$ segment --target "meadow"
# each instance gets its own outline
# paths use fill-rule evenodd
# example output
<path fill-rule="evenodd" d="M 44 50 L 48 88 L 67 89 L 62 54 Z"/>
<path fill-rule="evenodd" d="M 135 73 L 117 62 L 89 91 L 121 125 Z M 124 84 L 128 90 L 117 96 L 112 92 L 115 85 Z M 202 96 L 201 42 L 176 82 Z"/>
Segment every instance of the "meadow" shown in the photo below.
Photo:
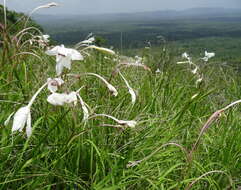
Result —
<path fill-rule="evenodd" d="M 108 49 L 87 44 L 88 49 L 78 48 L 78 52 L 83 55 L 83 60 L 72 61 L 72 68 L 63 70 L 60 74 L 56 73 L 56 57 L 45 54 L 47 47 L 41 47 L 42 41 L 32 39 L 43 39 L 34 34 L 22 39 L 16 38 L 16 33 L 10 33 L 7 27 L 1 27 L 1 37 L 2 41 L 0 61 L 0 162 L 0 189 L 79 189 L 111 190 L 158 189 L 182 189 L 186 190 L 193 189 L 227 190 L 240 189 L 241 185 L 241 147 L 240 108 L 237 101 L 241 99 L 241 78 L 237 60 L 241 61 L 238 54 L 239 40 L 226 40 L 233 45 L 232 51 L 238 53 L 230 55 L 225 52 L 206 61 L 200 58 L 204 57 L 204 49 L 211 47 L 211 52 L 222 48 L 209 44 L 205 40 L 206 47 L 194 47 L 195 51 L 189 51 L 193 46 L 189 43 L 185 46 L 178 43 L 171 44 L 167 43 L 129 50 L 128 57 L 121 54 L 121 49 L 114 49 L 115 53 Z M 47 79 L 57 77 L 64 79 L 64 85 L 58 85 L 58 92 L 63 93 L 75 92 L 82 87 L 79 93 L 84 103 L 80 99 L 80 103 L 71 102 L 56 106 L 51 104 L 48 98 L 52 93 L 46 87 L 41 91 L 31 107 L 32 125 L 32 132 L 30 136 L 26 136 L 25 129 L 21 132 L 12 132 L 12 121 L 5 123 L 11 113 L 15 113 L 22 107 L 26 105 L 42 85 L 46 83 Z M 96 73 L 100 75 L 119 92 L 115 97 L 110 92 L 110 86 L 95 77 L 86 75 L 86 73 Z M 190 54 L 192 64 L 186 61 L 185 56 L 180 56 L 186 51 Z M 103 117 L 97 114 L 108 114 L 120 120 L 114 120 L 109 117 Z M 130 92 L 130 86 L 137 97 L 135 102 Z M 129 125 L 122 121 L 136 121 L 135 125 Z M 88 108 L 88 117 L 86 117 L 83 105 Z M 177 62 L 186 62 L 181 65 Z"/>

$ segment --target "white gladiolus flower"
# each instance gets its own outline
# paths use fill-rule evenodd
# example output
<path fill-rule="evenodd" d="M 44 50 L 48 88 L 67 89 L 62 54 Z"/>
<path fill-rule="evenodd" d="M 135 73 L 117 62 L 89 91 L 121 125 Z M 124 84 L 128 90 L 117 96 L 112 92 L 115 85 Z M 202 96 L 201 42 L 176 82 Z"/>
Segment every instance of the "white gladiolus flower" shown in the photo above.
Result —
<path fill-rule="evenodd" d="M 68 55 L 64 57 L 65 56 L 57 55 L 56 58 L 56 73 L 58 76 L 61 75 L 64 68 L 64 67 L 70 70 L 71 68 L 71 57 L 68 53 Z"/>
<path fill-rule="evenodd" d="M 65 82 L 60 78 L 53 78 L 55 79 L 48 78 L 47 81 L 48 85 L 48 89 L 53 93 L 57 91 L 59 86 L 60 86 Z"/>
<path fill-rule="evenodd" d="M 33 96 L 29 102 L 27 106 L 22 107 L 19 109 L 17 111 L 14 115 L 13 117 L 13 121 L 12 132 L 19 131 L 21 132 L 25 126 L 26 124 L 26 131 L 27 137 L 30 137 L 32 133 L 31 122 L 31 111 L 30 109 L 35 100 L 38 95 L 48 84 L 48 82 L 38 89 L 38 90 Z M 13 112 L 4 123 L 6 125 L 8 124 L 10 119 L 13 114 Z"/>
<path fill-rule="evenodd" d="M 77 93 L 76 92 L 73 92 L 69 93 L 66 97 L 66 103 L 71 104 L 69 103 L 74 103 L 75 106 L 77 103 Z"/>
<path fill-rule="evenodd" d="M 159 68 L 154 72 L 158 73 L 161 73 L 160 69 Z"/>
<path fill-rule="evenodd" d="M 215 53 L 211 52 L 210 53 L 206 51 L 205 52 L 205 57 L 211 58 L 215 56 Z"/>
<path fill-rule="evenodd" d="M 63 106 L 67 101 L 67 97 L 68 95 L 64 93 L 53 93 L 47 97 L 47 101 L 51 104 L 57 106 Z"/>
<path fill-rule="evenodd" d="M 133 120 L 126 121 L 124 120 L 119 120 L 118 124 L 119 123 L 121 125 L 125 125 L 129 127 L 134 128 L 136 126 L 137 122 Z"/>
<path fill-rule="evenodd" d="M 27 124 L 26 129 L 27 138 L 28 137 L 30 137 L 32 133 L 31 122 L 31 116 L 30 107 L 28 106 L 24 106 L 26 107 L 21 107 L 14 115 L 13 121 L 12 132 L 18 131 L 22 132 L 22 131 L 26 124 Z"/>
<path fill-rule="evenodd" d="M 120 71 L 119 73 L 120 75 L 124 81 L 127 87 L 130 94 L 131 94 L 132 104 L 135 104 L 136 100 L 136 95 L 134 91 L 130 86 L 128 82 L 121 73 Z"/>
<path fill-rule="evenodd" d="M 69 104 L 74 103 L 75 106 L 77 102 L 77 96 L 76 92 L 72 92 L 68 94 L 64 93 L 53 93 L 47 97 L 47 101 L 51 104 L 57 106 L 63 106 L 65 104 Z"/>
<path fill-rule="evenodd" d="M 81 41 L 79 44 L 87 44 L 87 45 L 92 43 L 96 40 L 95 39 L 94 37 L 90 37 L 89 39 Z"/>
<path fill-rule="evenodd" d="M 211 58 L 215 56 L 215 53 L 214 52 L 210 52 L 210 53 L 206 51 L 205 50 L 205 55 L 202 59 L 206 62 Z"/>
<path fill-rule="evenodd" d="M 202 82 L 202 80 L 204 79 L 200 78 L 196 80 L 196 85 L 197 85 Z"/>
<path fill-rule="evenodd" d="M 39 39 L 37 40 L 36 40 L 42 48 L 43 48 L 48 45 L 49 41 L 49 37 L 51 36 L 48 35 L 43 35 L 39 36 L 35 36 Z M 30 44 L 32 43 L 31 41 Z"/>
<path fill-rule="evenodd" d="M 182 58 L 189 59 L 190 58 L 188 54 L 185 52 L 182 54 Z"/>
<path fill-rule="evenodd" d="M 56 63 L 57 61 L 56 67 L 56 71 L 57 75 L 61 75 L 64 67 L 71 69 L 71 61 L 78 60 L 83 60 L 83 56 L 77 50 L 69 48 L 65 48 L 64 45 L 60 45 L 62 46 L 57 46 L 51 49 L 46 51 L 45 53 L 48 55 L 56 56 Z"/>
<path fill-rule="evenodd" d="M 198 69 L 198 67 L 194 67 L 196 68 L 191 71 L 193 74 L 196 74 Z"/>

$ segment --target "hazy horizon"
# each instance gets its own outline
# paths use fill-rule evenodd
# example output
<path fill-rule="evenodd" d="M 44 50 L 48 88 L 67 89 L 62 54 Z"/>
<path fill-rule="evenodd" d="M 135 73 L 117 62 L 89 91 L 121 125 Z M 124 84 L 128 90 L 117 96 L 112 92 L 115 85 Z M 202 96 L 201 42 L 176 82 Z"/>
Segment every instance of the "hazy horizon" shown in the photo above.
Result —
<path fill-rule="evenodd" d="M 160 2 L 160 0 L 149 0 L 148 2 L 143 0 L 133 0 L 130 2 L 126 0 L 88 0 L 90 1 L 85 0 L 81 1 L 75 0 L 57 0 L 54 2 L 59 3 L 59 7 L 53 7 L 49 9 L 42 9 L 37 11 L 37 13 L 42 14 L 92 14 L 124 13 L 143 12 L 153 11 L 174 10 L 183 10 L 193 8 L 203 8 L 201 7 L 210 8 L 232 8 L 241 9 L 241 0 L 229 0 L 227 3 L 227 0 L 196 0 L 195 2 L 191 0 L 182 0 L 180 3 L 180 0 L 170 0 L 167 2 Z M 23 1 L 15 0 L 6 0 L 7 7 L 11 10 L 14 10 L 20 12 L 29 12 L 36 7 L 41 5 L 46 4 L 53 1 L 43 0 L 21 0 Z M 3 0 L 0 0 L 0 3 L 3 4 Z"/>

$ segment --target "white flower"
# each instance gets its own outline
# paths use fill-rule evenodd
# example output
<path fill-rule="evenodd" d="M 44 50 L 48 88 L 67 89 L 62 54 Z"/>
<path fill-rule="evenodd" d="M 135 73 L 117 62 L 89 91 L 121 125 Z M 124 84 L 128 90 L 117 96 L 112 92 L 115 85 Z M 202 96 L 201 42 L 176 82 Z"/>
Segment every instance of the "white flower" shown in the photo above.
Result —
<path fill-rule="evenodd" d="M 129 127 L 134 128 L 136 126 L 137 122 L 133 120 L 126 121 L 124 120 L 119 120 L 118 123 L 122 125 L 125 125 Z"/>
<path fill-rule="evenodd" d="M 30 137 L 32 133 L 31 122 L 31 118 L 30 107 L 28 106 L 24 106 L 26 107 L 21 107 L 14 115 L 13 121 L 12 132 L 18 131 L 22 132 L 22 131 L 26 124 L 27 123 L 26 129 L 27 137 Z"/>
<path fill-rule="evenodd" d="M 47 97 L 47 101 L 51 104 L 57 106 L 63 106 L 65 104 L 69 104 L 74 103 L 75 106 L 77 102 L 77 96 L 76 92 L 72 92 L 68 94 L 64 93 L 53 93 Z"/>
<path fill-rule="evenodd" d="M 202 80 L 204 79 L 200 78 L 196 80 L 196 85 L 197 85 L 202 82 Z"/>
<path fill-rule="evenodd" d="M 60 86 L 65 82 L 60 78 L 55 78 L 53 79 L 49 78 L 47 79 L 48 85 L 48 89 L 53 93 L 57 91 L 59 86 Z"/>
<path fill-rule="evenodd" d="M 185 52 L 182 54 L 182 58 L 189 59 L 189 55 Z"/>
<path fill-rule="evenodd" d="M 94 37 L 90 37 L 89 39 L 81 41 L 79 44 L 87 44 L 87 45 L 92 43 L 96 40 L 95 39 Z"/>
<path fill-rule="evenodd" d="M 46 35 L 37 36 L 37 39 L 38 37 L 40 41 L 46 43 L 50 42 L 49 41 L 50 36 L 46 34 Z"/>
<path fill-rule="evenodd" d="M 120 75 L 124 81 L 127 87 L 130 94 L 131 94 L 132 104 L 134 105 L 136 101 L 136 95 L 134 91 L 130 86 L 128 82 L 121 73 L 120 71 L 119 73 Z"/>
<path fill-rule="evenodd" d="M 154 72 L 158 73 L 161 73 L 160 69 L 159 68 Z"/>
<path fill-rule="evenodd" d="M 209 52 L 205 51 L 205 55 L 202 59 L 206 62 L 211 58 L 215 56 L 215 53 L 213 52 Z"/>
<path fill-rule="evenodd" d="M 63 56 L 59 55 L 56 56 L 56 73 L 58 76 L 61 75 L 64 68 L 64 67 L 70 70 L 71 68 L 71 56 L 68 54 L 67 56 Z"/>
<path fill-rule="evenodd" d="M 194 67 L 196 68 L 191 71 L 193 74 L 196 74 L 198 69 L 198 67 Z"/>
<path fill-rule="evenodd" d="M 62 72 L 64 67 L 71 69 L 71 61 L 78 60 L 83 60 L 83 56 L 77 50 L 69 48 L 65 48 L 64 45 L 60 45 L 62 46 L 57 46 L 51 49 L 46 51 L 45 53 L 48 55 L 56 56 L 56 63 L 57 61 L 56 67 L 56 71 L 57 75 L 61 75 Z"/>
<path fill-rule="evenodd" d="M 76 92 L 72 92 L 70 93 L 66 96 L 66 102 L 67 104 L 74 103 L 75 106 L 77 103 L 77 93 Z"/>
<path fill-rule="evenodd" d="M 67 97 L 68 95 L 64 93 L 53 93 L 47 97 L 47 101 L 51 104 L 57 106 L 62 106 L 66 103 L 67 99 Z"/>
<path fill-rule="evenodd" d="M 27 106 L 21 107 L 14 115 L 13 121 L 12 132 L 19 131 L 21 132 L 27 123 L 26 129 L 27 137 L 30 137 L 32 133 L 31 122 L 31 114 L 30 109 L 35 100 L 38 95 L 48 84 L 48 82 L 47 82 L 43 85 L 42 85 L 32 97 Z M 7 125 L 9 122 L 13 113 L 7 118 L 7 119 L 4 124 Z"/>
<path fill-rule="evenodd" d="M 49 37 L 51 36 L 48 35 L 43 35 L 39 36 L 35 36 L 39 39 L 37 40 L 36 40 L 42 48 L 43 48 L 48 45 L 49 41 Z M 32 43 L 31 41 L 30 44 Z"/>

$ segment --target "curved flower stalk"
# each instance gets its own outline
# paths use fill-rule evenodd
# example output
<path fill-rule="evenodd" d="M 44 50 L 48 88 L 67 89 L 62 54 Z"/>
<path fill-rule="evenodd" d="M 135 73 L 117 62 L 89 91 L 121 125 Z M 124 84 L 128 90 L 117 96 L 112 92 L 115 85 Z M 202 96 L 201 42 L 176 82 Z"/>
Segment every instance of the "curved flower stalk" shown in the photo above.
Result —
<path fill-rule="evenodd" d="M 124 81 L 126 85 L 131 96 L 132 104 L 134 105 L 136 101 L 136 95 L 134 91 L 130 86 L 128 82 L 121 73 L 120 71 L 119 73 L 120 75 Z"/>
<path fill-rule="evenodd" d="M 17 46 L 19 46 L 21 41 L 22 41 L 22 38 L 26 35 L 30 35 L 32 38 L 23 42 L 20 48 L 21 49 L 26 43 L 30 43 L 31 46 L 32 44 L 32 42 L 37 40 L 33 39 L 36 37 L 37 36 L 35 36 L 30 32 L 28 31 L 32 30 L 36 31 L 41 36 L 43 35 L 41 31 L 37 28 L 32 26 L 32 27 L 25 28 L 16 34 L 12 39 L 16 39 L 17 41 Z"/>
<path fill-rule="evenodd" d="M 77 93 L 77 98 L 78 96 L 83 112 L 84 116 L 83 117 L 83 121 L 87 121 L 89 117 L 89 112 L 88 107 L 90 106 L 87 106 L 87 105 L 83 100 L 81 96 L 80 97 L 79 93 Z"/>
<path fill-rule="evenodd" d="M 78 78 L 82 75 L 87 75 L 94 76 L 98 78 L 105 83 L 107 87 L 112 94 L 113 96 L 117 96 L 118 94 L 118 92 L 114 86 L 112 85 L 105 79 L 101 76 L 95 73 L 83 73 L 79 75 L 73 74 L 69 74 L 66 76 L 72 76 Z"/>
<path fill-rule="evenodd" d="M 142 63 L 136 63 L 126 62 L 122 62 L 118 64 L 117 64 L 115 68 L 115 72 L 117 69 L 121 69 L 122 66 L 131 67 L 129 66 L 140 67 L 144 68 L 144 70 L 152 71 L 151 70 L 149 67 Z"/>
<path fill-rule="evenodd" d="M 137 122 L 133 120 L 120 120 L 110 115 L 104 114 L 96 114 L 90 118 L 101 117 L 105 117 L 109 118 L 113 120 L 120 125 L 126 127 L 134 128 L 137 124 Z"/>
<path fill-rule="evenodd" d="M 65 48 L 65 46 L 63 45 L 59 46 L 55 46 L 55 47 L 51 49 L 46 51 L 45 53 L 48 55 L 52 56 L 56 56 L 56 72 L 59 77 L 62 73 L 64 67 L 68 69 L 71 69 L 71 61 L 78 60 L 82 60 L 84 59 L 82 55 L 77 50 L 69 48 Z"/>
<path fill-rule="evenodd" d="M 107 48 L 99 47 L 95 45 L 89 45 L 89 46 L 81 50 L 82 51 L 84 51 L 88 49 L 95 49 L 103 52 L 108 53 L 112 55 L 115 55 L 115 52 L 112 50 Z"/>
<path fill-rule="evenodd" d="M 29 14 L 26 20 L 24 27 L 25 28 L 32 14 L 38 10 L 44 8 L 49 8 L 53 7 L 58 6 L 58 4 L 54 2 L 53 2 L 43 5 L 37 7 L 32 10 Z"/>
<path fill-rule="evenodd" d="M 90 37 L 86 40 L 84 40 L 76 44 L 75 47 L 77 49 L 83 46 L 89 46 L 90 45 L 95 41 L 95 37 L 92 37 L 90 34 Z"/>
<path fill-rule="evenodd" d="M 22 131 L 26 124 L 26 133 L 28 138 L 30 137 L 32 133 L 31 122 L 31 107 L 39 93 L 46 87 L 48 83 L 46 82 L 43 86 L 38 89 L 38 90 L 33 96 L 29 102 L 28 105 L 23 107 L 19 108 L 15 114 L 12 113 L 5 122 L 7 125 L 10 120 L 11 116 L 13 115 L 13 120 L 12 132 L 18 131 L 22 132 Z"/>
<path fill-rule="evenodd" d="M 55 93 L 58 89 L 58 87 L 62 85 L 63 83 L 64 85 L 64 81 L 60 78 L 53 78 L 55 79 L 48 78 L 47 80 L 48 86 L 48 90 L 49 88 L 50 92 Z"/>
<path fill-rule="evenodd" d="M 112 76 L 116 75 L 119 71 L 120 70 L 125 67 L 141 67 L 145 70 L 151 71 L 151 69 L 142 62 L 142 58 L 141 58 L 137 56 L 136 55 L 135 59 L 131 57 L 121 56 L 115 60 L 119 62 L 115 67 L 112 73 Z"/>

